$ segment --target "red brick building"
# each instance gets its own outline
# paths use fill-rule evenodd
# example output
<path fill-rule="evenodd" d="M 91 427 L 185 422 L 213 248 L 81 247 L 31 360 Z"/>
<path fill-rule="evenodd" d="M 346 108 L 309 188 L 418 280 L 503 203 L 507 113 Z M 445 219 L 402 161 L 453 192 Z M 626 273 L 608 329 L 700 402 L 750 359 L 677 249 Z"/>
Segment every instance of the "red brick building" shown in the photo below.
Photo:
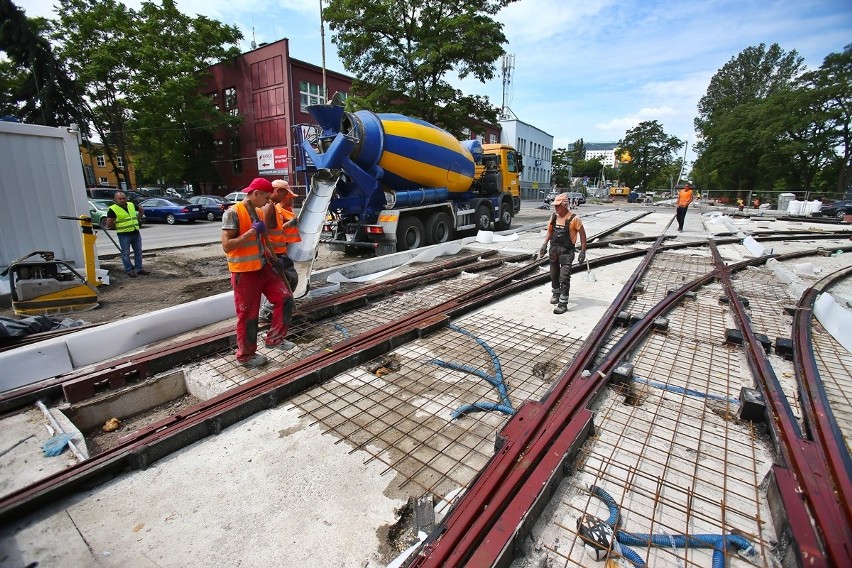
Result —
<path fill-rule="evenodd" d="M 301 195 L 305 195 L 306 179 L 296 175 L 297 156 L 294 144 L 294 126 L 314 122 L 305 109 L 308 105 L 324 103 L 322 67 L 289 58 L 289 42 L 287 38 L 262 46 L 209 68 L 210 75 L 205 91 L 222 111 L 241 116 L 243 120 L 239 127 L 214 134 L 214 165 L 222 180 L 203 182 L 197 192 L 223 195 L 246 187 L 253 178 L 284 179 Z M 346 96 L 350 91 L 353 78 L 343 74 L 325 70 L 328 98 L 339 92 Z M 481 132 L 471 133 L 471 138 L 479 137 L 482 142 L 500 141 L 500 126 L 484 125 Z"/>
<path fill-rule="evenodd" d="M 205 91 L 222 111 L 241 116 L 243 120 L 238 128 L 217 132 L 214 137 L 214 163 L 222 181 L 205 183 L 199 190 L 204 193 L 223 194 L 246 187 L 255 176 L 287 179 L 291 186 L 298 186 L 294 170 L 293 126 L 302 123 L 310 123 L 312 119 L 304 110 L 306 105 L 324 103 L 322 68 L 289 57 L 288 38 L 265 45 L 209 68 L 210 75 Z M 336 92 L 348 93 L 353 78 L 326 69 L 326 81 L 329 97 Z"/>

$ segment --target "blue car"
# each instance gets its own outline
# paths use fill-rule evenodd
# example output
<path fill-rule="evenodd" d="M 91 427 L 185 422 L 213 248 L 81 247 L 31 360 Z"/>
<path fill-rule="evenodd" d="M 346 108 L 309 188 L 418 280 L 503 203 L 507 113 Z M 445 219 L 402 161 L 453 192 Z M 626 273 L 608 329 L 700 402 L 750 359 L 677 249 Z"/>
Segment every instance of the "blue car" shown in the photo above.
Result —
<path fill-rule="evenodd" d="M 181 198 L 165 198 L 157 197 L 144 200 L 140 205 L 144 210 L 146 221 L 164 221 L 172 226 L 177 221 L 184 221 L 188 223 L 193 223 L 199 219 L 204 218 L 204 213 L 200 205 L 193 204 L 186 200 Z"/>
<path fill-rule="evenodd" d="M 224 212 L 231 204 L 222 197 L 214 195 L 200 195 L 187 198 L 190 203 L 200 205 L 202 209 L 203 216 L 209 221 L 221 220 Z"/>

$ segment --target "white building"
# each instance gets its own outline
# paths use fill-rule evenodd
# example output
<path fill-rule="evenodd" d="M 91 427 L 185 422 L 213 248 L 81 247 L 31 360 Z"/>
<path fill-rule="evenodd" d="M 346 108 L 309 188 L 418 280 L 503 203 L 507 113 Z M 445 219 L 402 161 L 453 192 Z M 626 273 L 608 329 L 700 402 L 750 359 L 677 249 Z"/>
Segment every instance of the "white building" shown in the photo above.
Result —
<path fill-rule="evenodd" d="M 616 142 L 605 142 L 603 143 L 584 143 L 585 151 L 584 159 L 587 160 L 598 159 L 604 166 L 615 167 L 617 162 L 615 151 L 618 146 Z"/>
<path fill-rule="evenodd" d="M 512 146 L 519 151 L 522 156 L 524 165 L 524 171 L 521 176 L 521 198 L 538 197 L 541 190 L 548 190 L 551 184 L 552 166 L 553 136 L 535 127 L 517 119 L 517 118 L 498 121 L 502 128 L 500 143 Z"/>

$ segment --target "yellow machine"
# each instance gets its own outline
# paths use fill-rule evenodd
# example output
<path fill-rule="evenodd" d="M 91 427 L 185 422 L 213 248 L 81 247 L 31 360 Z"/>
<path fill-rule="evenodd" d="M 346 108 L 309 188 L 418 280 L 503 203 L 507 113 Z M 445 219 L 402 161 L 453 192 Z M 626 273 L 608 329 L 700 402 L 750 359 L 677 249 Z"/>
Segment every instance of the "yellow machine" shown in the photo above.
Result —
<path fill-rule="evenodd" d="M 53 251 L 35 251 L 12 263 L 1 275 L 9 277 L 13 311 L 17 315 L 27 316 L 40 315 L 48 315 L 91 310 L 98 306 L 98 287 L 101 283 L 96 279 L 94 245 L 96 237 L 93 230 L 91 218 L 86 216 L 74 217 L 59 217 L 79 221 L 81 227 L 86 271 L 85 278 L 64 260 L 55 260 Z"/>

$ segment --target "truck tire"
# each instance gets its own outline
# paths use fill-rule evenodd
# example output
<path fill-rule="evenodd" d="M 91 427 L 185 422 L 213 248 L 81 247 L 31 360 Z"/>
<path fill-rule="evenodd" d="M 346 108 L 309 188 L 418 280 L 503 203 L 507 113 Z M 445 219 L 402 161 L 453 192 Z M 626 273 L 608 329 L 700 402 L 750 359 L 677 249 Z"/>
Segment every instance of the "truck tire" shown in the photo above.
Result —
<path fill-rule="evenodd" d="M 499 219 L 496 224 L 496 229 L 499 231 L 508 230 L 511 226 L 513 218 L 512 209 L 510 205 L 504 202 L 500 206 L 500 215 Z"/>
<path fill-rule="evenodd" d="M 476 207 L 476 229 L 486 231 L 490 229 L 492 221 L 492 213 L 490 207 L 484 203 L 482 203 Z"/>
<path fill-rule="evenodd" d="M 426 241 L 425 236 L 425 230 L 423 224 L 418 218 L 411 216 L 407 216 L 400 219 L 397 229 L 397 247 L 399 251 L 404 251 L 416 249 L 424 245 Z"/>
<path fill-rule="evenodd" d="M 427 244 L 437 244 L 447 242 L 453 238 L 453 229 L 449 215 L 444 212 L 436 212 L 429 217 L 425 225 L 425 233 L 427 240 Z"/>

